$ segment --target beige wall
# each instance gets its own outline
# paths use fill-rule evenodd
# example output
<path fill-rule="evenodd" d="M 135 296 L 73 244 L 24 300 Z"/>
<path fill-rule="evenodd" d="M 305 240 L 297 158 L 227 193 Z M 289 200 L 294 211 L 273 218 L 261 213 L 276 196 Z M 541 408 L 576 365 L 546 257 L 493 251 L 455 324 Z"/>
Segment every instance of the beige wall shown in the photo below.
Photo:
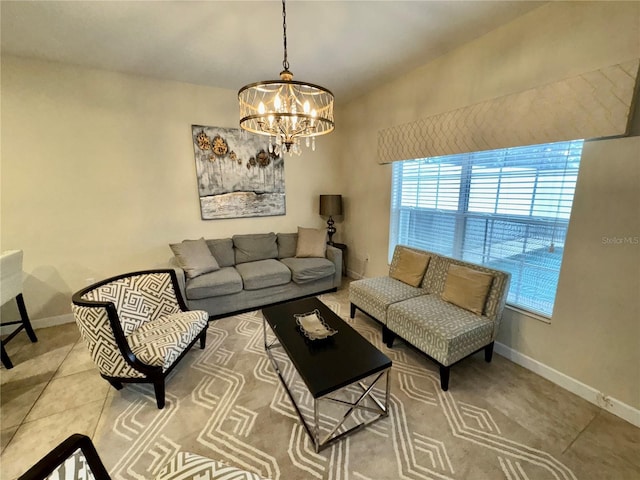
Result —
<path fill-rule="evenodd" d="M 345 214 L 345 242 L 350 246 L 349 269 L 352 275 L 376 276 L 387 273 L 391 166 L 377 164 L 377 130 L 530 88 L 635 58 L 640 57 L 640 2 L 551 2 L 472 42 L 351 102 L 338 111 L 342 129 L 339 136 L 342 174 L 346 180 L 342 188 L 348 199 Z M 623 289 L 610 301 L 616 301 L 621 318 L 609 334 L 625 347 L 609 349 L 611 342 L 603 343 L 598 330 L 585 329 L 581 311 L 603 312 L 602 295 L 582 298 L 583 307 L 574 314 L 568 303 L 574 302 L 576 291 L 565 287 L 572 275 L 582 275 L 581 264 L 587 262 L 601 275 L 610 275 L 609 260 L 603 256 L 569 257 L 563 265 L 562 282 L 557 301 L 558 309 L 550 327 L 535 319 L 508 311 L 500 337 L 501 342 L 604 393 L 639 409 L 638 375 L 630 369 L 638 365 L 638 357 L 628 358 L 629 349 L 638 347 L 640 338 L 630 319 L 637 321 L 637 295 L 630 295 L 628 289 Z M 599 239 L 603 228 L 578 217 L 570 228 Z M 632 285 L 639 278 L 637 269 L 628 268 L 613 278 L 605 277 L 599 281 Z M 609 175 L 606 187 L 581 196 L 607 202 L 604 191 L 617 189 L 618 175 Z M 619 206 L 621 216 L 610 218 L 611 227 L 631 211 L 632 205 L 628 202 Z M 611 155 L 617 150 L 617 144 L 607 142 L 603 148 L 612 150 Z M 623 172 L 633 163 L 626 159 L 619 162 Z M 578 196 L 575 209 L 582 210 Z M 611 368 L 619 372 L 612 376 Z"/>
<path fill-rule="evenodd" d="M 191 124 L 237 127 L 238 112 L 236 91 L 198 86 L 2 56 L 1 205 L 1 249 L 24 249 L 25 298 L 32 317 L 36 319 L 70 312 L 70 296 L 90 278 L 98 279 L 123 272 L 166 265 L 171 255 L 168 243 L 190 238 L 218 238 L 238 233 L 295 231 L 298 225 L 322 227 L 326 223 L 317 215 L 319 193 L 337 193 L 332 135 L 318 140 L 316 152 L 305 150 L 301 157 L 285 158 L 286 216 L 202 221 L 200 215 L 191 132 Z"/>
<path fill-rule="evenodd" d="M 554 368 L 636 408 L 640 408 L 640 376 L 637 371 L 640 364 L 640 136 L 614 140 L 586 142 L 583 152 L 554 310 L 551 324 L 542 323 L 510 311 L 506 313 L 498 339 L 518 351 Z"/>

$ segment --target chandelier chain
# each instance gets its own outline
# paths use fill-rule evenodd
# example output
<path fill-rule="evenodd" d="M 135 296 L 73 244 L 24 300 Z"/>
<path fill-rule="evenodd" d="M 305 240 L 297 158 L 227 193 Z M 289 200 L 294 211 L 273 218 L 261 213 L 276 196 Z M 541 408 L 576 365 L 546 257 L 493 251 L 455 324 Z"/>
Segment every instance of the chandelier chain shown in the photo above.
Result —
<path fill-rule="evenodd" d="M 286 13 L 285 0 L 282 0 L 282 4 L 283 28 L 283 34 L 284 52 L 283 67 L 285 71 L 289 71 L 289 63 L 287 57 L 287 46 L 286 23 Z"/>

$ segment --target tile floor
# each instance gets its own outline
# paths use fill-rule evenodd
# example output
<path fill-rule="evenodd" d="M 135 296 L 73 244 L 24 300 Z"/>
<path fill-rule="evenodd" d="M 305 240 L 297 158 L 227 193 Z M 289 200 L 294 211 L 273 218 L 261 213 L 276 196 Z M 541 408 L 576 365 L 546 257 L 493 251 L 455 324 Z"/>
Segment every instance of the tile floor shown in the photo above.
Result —
<path fill-rule="evenodd" d="M 105 427 L 101 421 L 108 396 L 118 394 L 98 374 L 80 337 L 76 326 L 72 323 L 35 330 L 40 340 L 32 345 L 23 331 L 7 345 L 7 350 L 15 366 L 12 370 L 0 369 L 0 428 L 1 432 L 0 475 L 1 480 L 13 480 L 67 436 L 77 432 L 96 438 L 98 430 Z M 592 479 L 640 479 L 640 429 L 560 389 L 565 417 L 574 413 L 576 428 L 553 433 L 550 438 L 563 438 L 567 446 L 563 453 L 594 465 Z M 498 409 L 509 412 L 508 388 L 527 389 L 529 385 L 548 385 L 550 396 L 557 387 L 499 356 L 494 365 L 502 365 L 510 379 L 507 388 L 497 393 L 493 390 Z M 510 412 L 524 419 L 529 416 Z M 522 425 L 535 430 L 535 425 Z"/>

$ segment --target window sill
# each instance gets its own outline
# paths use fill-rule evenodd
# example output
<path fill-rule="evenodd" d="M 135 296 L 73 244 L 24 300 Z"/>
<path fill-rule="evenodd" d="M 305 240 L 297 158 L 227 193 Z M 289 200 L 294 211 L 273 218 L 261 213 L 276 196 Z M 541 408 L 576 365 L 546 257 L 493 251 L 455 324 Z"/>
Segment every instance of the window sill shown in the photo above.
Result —
<path fill-rule="evenodd" d="M 533 312 L 508 304 L 504 307 L 517 313 L 535 320 L 537 320 L 547 324 L 551 324 L 551 318 L 545 316 L 541 314 Z"/>

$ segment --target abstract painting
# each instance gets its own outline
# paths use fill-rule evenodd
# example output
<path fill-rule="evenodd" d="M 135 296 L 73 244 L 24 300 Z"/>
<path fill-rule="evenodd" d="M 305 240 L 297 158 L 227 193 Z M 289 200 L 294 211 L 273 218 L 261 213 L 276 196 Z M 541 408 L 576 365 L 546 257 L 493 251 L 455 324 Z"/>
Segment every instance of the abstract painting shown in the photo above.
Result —
<path fill-rule="evenodd" d="M 267 137 L 250 134 L 235 128 L 226 128 L 192 125 L 192 133 L 202 220 L 247 217 L 285 215 L 285 183 L 283 158 L 269 152 Z"/>

